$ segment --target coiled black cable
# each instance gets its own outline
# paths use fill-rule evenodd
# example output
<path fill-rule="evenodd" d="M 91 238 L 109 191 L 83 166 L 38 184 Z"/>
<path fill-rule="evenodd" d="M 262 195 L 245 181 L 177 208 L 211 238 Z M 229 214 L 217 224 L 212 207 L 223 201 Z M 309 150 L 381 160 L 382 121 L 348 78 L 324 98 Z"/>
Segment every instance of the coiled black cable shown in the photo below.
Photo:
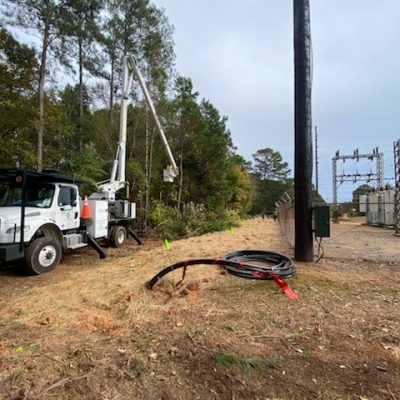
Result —
<path fill-rule="evenodd" d="M 146 288 L 151 289 L 165 275 L 179 268 L 184 268 L 182 279 L 183 280 L 185 276 L 186 268 L 191 265 L 218 265 L 232 274 L 241 278 L 261 280 L 270 279 L 274 279 L 273 275 L 285 278 L 296 275 L 296 270 L 295 266 L 290 258 L 282 254 L 270 251 L 256 250 L 239 250 L 225 255 L 221 258 L 209 259 L 191 259 L 173 264 L 160 271 L 151 280 L 146 283 Z M 253 264 L 250 262 L 256 262 L 261 264 Z"/>

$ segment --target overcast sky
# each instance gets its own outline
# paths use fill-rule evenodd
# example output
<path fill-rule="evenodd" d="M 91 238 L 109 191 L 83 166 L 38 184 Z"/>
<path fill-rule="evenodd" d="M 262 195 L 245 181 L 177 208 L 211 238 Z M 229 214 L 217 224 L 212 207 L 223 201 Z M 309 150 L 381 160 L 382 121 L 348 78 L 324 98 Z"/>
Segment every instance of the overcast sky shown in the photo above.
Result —
<path fill-rule="evenodd" d="M 293 79 L 293 53 L 292 0 L 152 0 L 155 4 L 164 8 L 169 19 L 176 29 L 174 34 L 177 70 L 182 75 L 192 78 L 196 90 L 215 105 L 221 113 L 229 118 L 228 124 L 239 153 L 247 159 L 260 148 L 270 147 L 281 152 L 285 160 L 293 167 Z M 332 198 L 332 182 L 331 159 L 337 149 L 343 154 L 351 154 L 356 147 L 365 153 L 378 146 L 385 156 L 385 178 L 393 178 L 393 141 L 400 138 L 400 0 L 316 0 L 311 2 L 311 20 L 314 68 L 313 93 L 313 124 L 318 126 L 320 157 L 320 191 L 329 202 Z M 346 162 L 338 165 L 339 172 L 368 172 L 376 166 L 371 163 Z M 343 184 L 339 190 L 339 200 L 347 200 L 358 183 L 354 187 L 350 184 Z"/>

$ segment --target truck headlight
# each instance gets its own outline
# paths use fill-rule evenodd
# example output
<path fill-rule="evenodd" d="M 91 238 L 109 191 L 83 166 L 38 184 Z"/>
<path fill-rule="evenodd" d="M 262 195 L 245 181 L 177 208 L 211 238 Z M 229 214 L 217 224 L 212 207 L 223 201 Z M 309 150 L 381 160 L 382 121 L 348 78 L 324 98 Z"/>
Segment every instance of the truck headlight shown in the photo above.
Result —
<path fill-rule="evenodd" d="M 6 230 L 6 234 L 14 233 L 15 230 L 15 233 L 19 233 L 21 231 L 21 227 L 20 226 L 18 227 L 13 227 L 9 228 Z M 28 232 L 30 230 L 30 226 L 26 225 L 24 227 L 24 232 Z"/>

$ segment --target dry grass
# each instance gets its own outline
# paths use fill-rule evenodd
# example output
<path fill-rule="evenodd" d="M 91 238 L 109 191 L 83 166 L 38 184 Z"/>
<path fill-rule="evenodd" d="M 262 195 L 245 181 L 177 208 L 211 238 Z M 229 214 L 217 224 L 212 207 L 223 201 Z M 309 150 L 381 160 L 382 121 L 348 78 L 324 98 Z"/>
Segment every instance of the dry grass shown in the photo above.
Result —
<path fill-rule="evenodd" d="M 287 299 L 272 282 L 249 281 L 222 274 L 215 266 L 195 266 L 188 270 L 186 284 L 177 291 L 173 284 L 181 278 L 179 271 L 165 277 L 152 293 L 144 288 L 144 283 L 163 267 L 186 258 L 215 257 L 236 249 L 269 249 L 291 254 L 276 225 L 270 220 L 250 220 L 232 233 L 228 231 L 173 242 L 167 252 L 160 241 L 151 241 L 142 247 L 130 245 L 120 250 L 109 250 L 110 256 L 107 260 L 98 260 L 95 253 L 88 249 L 64 257 L 62 264 L 51 274 L 28 278 L 6 270 L 0 277 L 0 399 L 188 399 L 279 399 L 400 399 L 399 265 L 358 261 L 346 262 L 332 257 L 315 265 L 298 264 L 299 276 L 289 282 L 301 297 L 298 302 Z M 215 358 L 216 354 L 227 354 L 239 362 L 223 366 Z M 279 362 L 272 368 L 267 361 L 275 357 Z"/>

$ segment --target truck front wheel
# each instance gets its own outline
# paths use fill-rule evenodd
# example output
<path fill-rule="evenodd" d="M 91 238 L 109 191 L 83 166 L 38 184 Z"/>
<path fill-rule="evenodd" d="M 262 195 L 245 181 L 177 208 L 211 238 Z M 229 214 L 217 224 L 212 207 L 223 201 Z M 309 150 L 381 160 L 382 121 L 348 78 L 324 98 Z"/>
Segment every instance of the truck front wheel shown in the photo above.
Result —
<path fill-rule="evenodd" d="M 59 242 L 51 238 L 46 237 L 42 237 L 35 240 L 31 243 L 26 250 L 25 255 L 25 263 L 27 272 L 31 274 L 38 275 L 52 271 L 59 263 L 61 258 L 62 251 L 61 246 Z"/>

